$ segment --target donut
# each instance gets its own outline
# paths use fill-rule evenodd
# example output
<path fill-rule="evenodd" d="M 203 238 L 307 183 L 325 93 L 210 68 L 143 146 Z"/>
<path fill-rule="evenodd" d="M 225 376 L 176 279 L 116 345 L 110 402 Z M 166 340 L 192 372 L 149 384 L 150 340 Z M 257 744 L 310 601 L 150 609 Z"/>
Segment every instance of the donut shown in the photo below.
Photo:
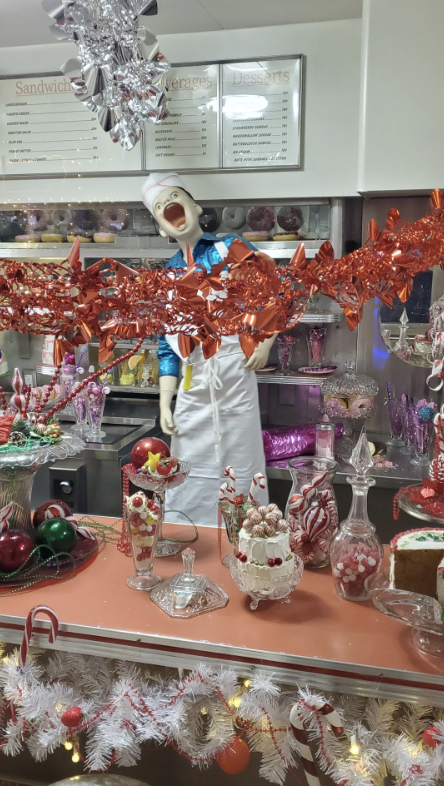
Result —
<path fill-rule="evenodd" d="M 14 239 L 15 242 L 40 242 L 40 238 L 41 239 L 39 235 L 27 234 L 23 234 L 25 235 L 16 235 Z"/>
<path fill-rule="evenodd" d="M 288 233 L 296 233 L 304 223 L 304 219 L 302 211 L 299 206 L 285 206 L 280 208 L 277 214 L 277 222 L 284 231 Z"/>
<path fill-rule="evenodd" d="M 98 216 L 95 210 L 91 209 L 80 209 L 76 211 L 75 218 L 75 227 L 81 230 L 89 230 L 89 231 L 97 229 L 98 225 Z"/>
<path fill-rule="evenodd" d="M 92 242 L 92 238 L 80 235 L 68 234 L 67 237 L 67 241 L 70 242 L 74 242 L 77 236 L 79 238 L 79 242 L 82 243 L 88 243 Z"/>
<path fill-rule="evenodd" d="M 266 232 L 247 232 L 242 233 L 242 237 L 245 239 L 253 242 L 266 241 L 269 239 L 269 234 Z"/>
<path fill-rule="evenodd" d="M 272 236 L 273 241 L 294 241 L 298 240 L 299 236 L 297 234 L 291 233 L 277 233 Z"/>
<path fill-rule="evenodd" d="M 95 232 L 93 238 L 95 243 L 114 243 L 115 241 L 115 235 L 110 233 L 100 232 Z"/>
<path fill-rule="evenodd" d="M 52 243 L 59 243 L 63 242 L 64 238 L 64 236 L 60 234 L 52 233 L 42 233 L 41 237 L 41 241 L 43 242 Z"/>
<path fill-rule="evenodd" d="M 224 207 L 222 214 L 222 221 L 225 225 L 231 229 L 238 229 L 245 224 L 245 212 L 243 208 L 239 207 Z"/>
<path fill-rule="evenodd" d="M 358 396 L 353 399 L 349 399 L 349 410 L 356 411 L 362 409 L 370 409 L 373 405 L 373 397 Z"/>
<path fill-rule="evenodd" d="M 220 224 L 220 220 L 217 212 L 214 208 L 210 207 L 203 207 L 203 211 L 199 218 L 199 224 L 203 231 L 213 233 L 219 228 Z"/>
<path fill-rule="evenodd" d="M 63 229 L 66 231 L 67 227 L 71 224 L 72 220 L 72 212 L 68 209 L 57 209 L 52 212 L 52 216 L 51 216 L 53 224 L 56 229 Z"/>
<path fill-rule="evenodd" d="M 28 216 L 28 226 L 32 229 L 37 231 L 41 231 L 45 230 L 49 226 L 50 218 L 48 211 L 44 210 L 40 210 L 32 210 Z"/>
<path fill-rule="evenodd" d="M 264 207 L 256 206 L 250 208 L 247 213 L 246 220 L 249 227 L 255 231 L 269 232 L 275 224 L 275 215 L 274 210 L 270 207 Z"/>
<path fill-rule="evenodd" d="M 348 408 L 346 399 L 339 398 L 332 396 L 328 397 L 324 397 L 324 401 L 327 407 L 331 409 L 342 409 L 346 410 Z"/>
<path fill-rule="evenodd" d="M 109 230 L 112 232 L 119 232 L 127 226 L 129 217 L 126 211 L 122 208 L 107 208 L 102 211 L 101 218 L 101 226 L 105 229 Z M 81 226 L 78 221 L 76 216 L 77 223 Z"/>

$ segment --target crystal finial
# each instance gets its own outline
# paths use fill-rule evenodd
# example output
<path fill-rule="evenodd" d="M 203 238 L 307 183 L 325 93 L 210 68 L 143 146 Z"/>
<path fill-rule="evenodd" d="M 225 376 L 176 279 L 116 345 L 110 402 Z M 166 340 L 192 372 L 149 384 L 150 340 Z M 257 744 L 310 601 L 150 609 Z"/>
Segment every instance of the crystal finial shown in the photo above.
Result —
<path fill-rule="evenodd" d="M 349 462 L 354 468 L 357 474 L 363 477 L 369 469 L 373 466 L 373 462 L 365 428 L 362 428 L 360 436 L 357 443 L 352 452 L 350 457 Z"/>
<path fill-rule="evenodd" d="M 404 309 L 401 316 L 399 320 L 400 324 L 404 327 L 409 323 L 409 321 L 405 307 Z"/>

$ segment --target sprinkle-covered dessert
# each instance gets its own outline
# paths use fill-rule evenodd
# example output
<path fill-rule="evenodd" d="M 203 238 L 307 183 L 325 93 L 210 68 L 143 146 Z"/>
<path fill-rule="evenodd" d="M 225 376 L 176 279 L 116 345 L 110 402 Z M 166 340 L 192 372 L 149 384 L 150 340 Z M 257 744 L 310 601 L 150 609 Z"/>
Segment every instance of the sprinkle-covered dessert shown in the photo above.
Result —
<path fill-rule="evenodd" d="M 141 472 L 156 478 L 161 478 L 172 475 L 178 471 L 179 467 L 179 463 L 178 459 L 172 456 L 165 457 L 160 453 L 154 454 L 149 451 L 148 459 L 141 468 Z"/>
<path fill-rule="evenodd" d="M 390 577 L 391 583 L 394 588 L 413 592 L 437 598 L 437 580 L 438 568 L 444 557 L 444 529 L 429 527 L 427 528 L 415 529 L 398 534 L 390 543 Z"/>
<path fill-rule="evenodd" d="M 142 492 L 139 491 L 126 499 L 126 512 L 128 524 L 131 532 L 131 542 L 134 558 L 137 565 L 140 570 L 144 569 L 146 560 L 148 568 L 149 566 L 148 562 L 151 558 L 154 545 L 157 524 L 160 511 L 159 507 Z"/>

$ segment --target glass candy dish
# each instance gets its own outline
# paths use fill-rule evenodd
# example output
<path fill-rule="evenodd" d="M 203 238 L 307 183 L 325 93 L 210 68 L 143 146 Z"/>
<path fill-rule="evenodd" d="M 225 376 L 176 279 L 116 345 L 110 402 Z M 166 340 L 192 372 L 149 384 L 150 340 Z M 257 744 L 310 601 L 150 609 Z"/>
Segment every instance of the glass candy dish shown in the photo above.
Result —
<path fill-rule="evenodd" d="M 444 659 L 444 624 L 442 620 L 443 611 L 441 605 L 434 598 L 420 594 L 397 589 L 391 587 L 389 577 L 381 571 L 369 577 L 365 582 L 368 593 L 376 608 L 383 613 L 400 621 L 412 628 L 412 641 L 414 645 L 421 653 Z"/>
<path fill-rule="evenodd" d="M 331 419 L 344 421 L 344 434 L 338 449 L 337 453 L 346 459 L 349 455 L 355 443 L 349 438 L 352 434 L 352 422 L 356 424 L 371 417 L 376 413 L 377 409 L 374 399 L 379 390 L 377 382 L 372 378 L 366 375 L 357 375 L 355 362 L 350 360 L 346 362 L 346 371 L 340 374 L 336 374 L 325 380 L 320 388 L 322 396 L 321 412 L 326 413 Z"/>
<path fill-rule="evenodd" d="M 156 477 L 140 472 L 134 472 L 128 471 L 127 476 L 131 483 L 136 487 L 154 492 L 158 495 L 158 503 L 161 509 L 160 518 L 158 529 L 158 537 L 155 552 L 156 557 L 170 556 L 179 552 L 182 545 L 181 543 L 172 539 L 167 539 L 162 536 L 162 527 L 165 508 L 165 492 L 169 489 L 175 488 L 185 482 L 191 468 L 190 463 L 179 460 L 177 472 L 168 476 Z"/>
<path fill-rule="evenodd" d="M 171 578 L 156 587 L 151 594 L 151 599 L 170 616 L 187 618 L 223 607 L 228 603 L 228 595 L 205 575 L 193 573 L 195 553 L 190 547 L 182 552 L 183 566 L 183 572 L 176 574 Z"/>
<path fill-rule="evenodd" d="M 287 603 L 291 602 L 290 595 L 299 583 L 303 574 L 304 566 L 302 559 L 298 556 L 294 554 L 295 568 L 292 575 L 284 582 L 282 578 L 274 578 L 270 576 L 268 590 L 257 590 L 255 577 L 247 574 L 239 569 L 239 560 L 233 555 L 231 555 L 229 565 L 232 578 L 238 589 L 251 597 L 250 609 L 256 610 L 260 601 L 269 600 L 273 601 L 278 600 L 283 600 Z"/>

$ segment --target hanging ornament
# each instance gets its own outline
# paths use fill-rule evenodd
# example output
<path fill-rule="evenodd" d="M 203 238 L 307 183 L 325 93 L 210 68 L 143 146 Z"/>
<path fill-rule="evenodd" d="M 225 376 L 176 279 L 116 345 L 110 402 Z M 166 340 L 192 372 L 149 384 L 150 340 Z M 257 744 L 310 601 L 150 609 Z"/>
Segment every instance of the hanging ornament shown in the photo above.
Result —
<path fill-rule="evenodd" d="M 36 532 L 36 545 L 47 546 L 55 553 L 64 552 L 71 552 L 77 540 L 76 530 L 73 524 L 64 518 L 57 517 L 45 521 L 38 526 Z"/>
<path fill-rule="evenodd" d="M 70 81 L 76 98 L 84 104 L 90 111 L 97 112 L 100 125 L 109 134 L 114 142 L 119 142 L 124 149 L 131 150 L 140 139 L 146 120 L 157 123 L 168 117 L 169 112 L 166 105 L 165 76 L 171 66 L 159 52 L 159 45 L 155 36 L 143 25 L 139 24 L 139 15 L 157 14 L 157 4 L 151 0 L 55 0 L 43 0 L 42 5 L 54 22 L 50 29 L 58 40 L 73 40 L 79 47 L 79 57 L 71 59 L 61 67 L 62 72 Z"/>
<path fill-rule="evenodd" d="M 221 770 L 227 774 L 234 775 L 238 774 L 247 769 L 250 761 L 250 750 L 246 742 L 242 738 L 238 737 L 236 739 L 229 743 L 225 749 L 216 756 L 216 760 Z"/>
<path fill-rule="evenodd" d="M 431 726 L 424 731 L 422 737 L 424 744 L 432 748 L 435 748 L 442 743 L 441 742 L 436 735 L 441 734 L 438 728 L 434 726 Z"/>
<path fill-rule="evenodd" d="M 68 728 L 73 729 L 77 727 L 81 723 L 82 717 L 82 712 L 81 708 L 77 706 L 73 706 L 65 711 L 62 715 L 60 719 L 62 723 Z"/>
<path fill-rule="evenodd" d="M 34 542 L 28 534 L 20 530 L 11 529 L 5 531 L 0 534 L 0 571 L 4 573 L 11 573 L 17 570 L 24 565 L 29 558 L 35 546 Z"/>

